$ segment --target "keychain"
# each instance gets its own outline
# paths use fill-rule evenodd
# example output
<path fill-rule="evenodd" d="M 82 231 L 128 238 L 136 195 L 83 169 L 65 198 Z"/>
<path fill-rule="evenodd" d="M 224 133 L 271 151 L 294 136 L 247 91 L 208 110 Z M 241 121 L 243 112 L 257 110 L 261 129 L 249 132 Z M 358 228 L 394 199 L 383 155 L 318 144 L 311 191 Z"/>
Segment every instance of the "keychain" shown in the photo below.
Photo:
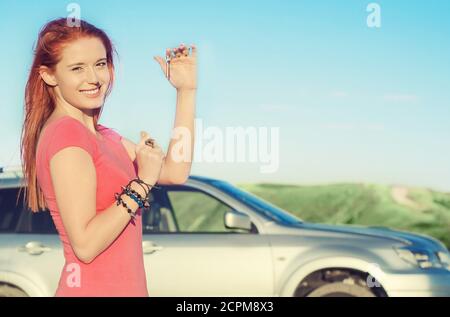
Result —
<path fill-rule="evenodd" d="M 170 80 L 170 62 L 171 58 L 170 57 L 166 55 L 166 72 L 168 80 Z"/>

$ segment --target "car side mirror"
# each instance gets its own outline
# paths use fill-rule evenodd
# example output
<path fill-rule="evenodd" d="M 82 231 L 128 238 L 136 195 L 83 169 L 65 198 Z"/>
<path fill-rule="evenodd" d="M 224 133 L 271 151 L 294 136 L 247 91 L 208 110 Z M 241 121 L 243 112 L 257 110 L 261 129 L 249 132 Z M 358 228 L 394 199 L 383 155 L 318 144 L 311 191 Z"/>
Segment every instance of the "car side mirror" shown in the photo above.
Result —
<path fill-rule="evenodd" d="M 252 226 L 250 218 L 247 214 L 234 210 L 230 211 L 227 211 L 224 216 L 224 223 L 226 228 L 231 229 L 236 229 L 251 230 Z"/>

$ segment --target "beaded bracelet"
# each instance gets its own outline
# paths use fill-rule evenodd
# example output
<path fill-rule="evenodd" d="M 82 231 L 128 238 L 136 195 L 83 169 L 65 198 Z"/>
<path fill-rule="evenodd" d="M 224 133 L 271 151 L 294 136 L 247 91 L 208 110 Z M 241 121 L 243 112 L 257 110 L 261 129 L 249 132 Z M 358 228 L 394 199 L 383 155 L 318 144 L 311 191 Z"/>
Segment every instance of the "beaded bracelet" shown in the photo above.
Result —
<path fill-rule="evenodd" d="M 126 203 L 121 196 L 125 194 L 134 200 L 138 204 L 139 208 L 144 208 L 146 209 L 150 207 L 149 201 L 150 190 L 154 187 L 158 189 L 162 188 L 158 186 L 153 186 L 148 184 L 142 181 L 139 177 L 130 181 L 125 187 L 121 186 L 122 190 L 120 194 L 115 192 L 115 198 L 117 202 L 117 205 L 122 204 L 126 208 L 132 219 L 135 219 L 136 215 L 136 212 L 134 212 L 128 207 Z M 131 189 L 131 184 L 133 181 L 139 184 L 144 190 L 146 194 L 144 199 L 139 193 L 138 194 L 135 190 Z M 146 186 L 147 190 L 143 187 Z"/>
<path fill-rule="evenodd" d="M 145 198 L 143 198 L 145 205 L 145 202 L 149 200 L 150 192 L 152 188 L 155 188 L 160 189 L 161 187 L 154 185 L 153 186 L 148 184 L 144 182 L 140 179 L 139 178 L 137 179 L 131 180 L 129 184 L 134 181 L 141 186 L 144 190 L 146 194 Z M 127 186 L 129 192 L 136 194 L 139 199 L 142 199 L 141 195 L 132 189 Z M 144 184 L 147 188 L 147 191 L 144 186 Z"/>
<path fill-rule="evenodd" d="M 126 208 L 132 219 L 135 219 L 136 215 L 136 212 L 129 208 L 125 201 L 122 198 L 122 194 L 123 196 L 124 192 L 120 193 L 115 193 L 115 197 L 117 202 L 117 205 L 122 204 L 122 206 Z M 138 203 L 139 207 L 140 208 L 144 207 L 144 204 L 142 201 L 137 198 L 137 196 L 133 195 L 129 194 L 131 195 L 127 195 Z M 147 204 L 145 206 L 147 208 L 151 205 Z"/>
<path fill-rule="evenodd" d="M 152 187 L 160 188 L 159 187 L 153 186 L 146 183 L 138 178 L 130 181 L 127 186 L 128 187 L 130 186 L 132 182 L 135 182 L 141 186 L 144 190 L 146 194 L 147 197 Z"/>
<path fill-rule="evenodd" d="M 136 214 L 136 213 L 131 210 L 126 203 L 121 197 L 122 196 L 117 193 L 115 193 L 116 198 L 117 202 L 117 205 L 122 204 L 122 206 L 126 208 L 127 210 L 127 211 L 133 220 L 135 220 Z"/>
<path fill-rule="evenodd" d="M 131 197 L 132 195 L 134 200 L 138 199 L 137 200 L 139 201 L 136 201 L 140 206 L 141 208 L 141 202 L 142 202 L 148 198 L 148 195 L 144 196 L 146 197 L 144 198 L 138 193 L 132 189 L 131 190 L 130 186 L 125 187 L 121 186 L 122 190 L 122 194 L 125 194 Z M 135 199 L 133 197 L 137 198 Z"/>
<path fill-rule="evenodd" d="M 126 192 L 125 193 L 138 203 L 139 207 L 142 208 L 147 208 L 149 207 L 148 200 L 148 196 L 145 197 L 147 198 L 142 198 L 142 196 L 137 192 L 132 189 L 128 188 L 125 188 Z"/>
<path fill-rule="evenodd" d="M 150 188 L 145 189 L 145 185 L 144 187 L 141 183 L 136 182 L 144 189 L 145 195 L 145 197 L 142 197 L 139 193 L 132 189 L 131 190 L 131 186 L 127 186 L 126 191 L 129 193 L 135 194 L 139 199 L 145 200 L 145 201 L 149 199 L 150 193 Z"/>
<path fill-rule="evenodd" d="M 138 204 L 139 208 L 143 208 L 144 205 L 143 204 L 142 199 L 138 198 L 135 194 L 129 192 L 125 193 L 131 198 Z"/>
<path fill-rule="evenodd" d="M 133 219 L 136 217 L 136 211 L 134 212 L 130 209 L 126 203 L 122 198 L 123 193 L 119 195 L 117 192 L 116 195 L 117 205 L 122 204 L 127 210 L 130 215 Z M 151 206 L 150 205 L 144 203 L 135 196 L 133 195 L 127 195 L 139 204 L 139 208 L 144 208 L 146 209 Z"/>

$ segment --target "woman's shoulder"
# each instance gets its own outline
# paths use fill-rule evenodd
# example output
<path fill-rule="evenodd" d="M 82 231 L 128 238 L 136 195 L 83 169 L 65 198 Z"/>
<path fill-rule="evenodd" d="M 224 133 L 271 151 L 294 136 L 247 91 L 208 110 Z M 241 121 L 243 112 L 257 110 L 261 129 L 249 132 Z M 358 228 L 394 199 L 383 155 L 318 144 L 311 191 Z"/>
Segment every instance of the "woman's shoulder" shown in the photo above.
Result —
<path fill-rule="evenodd" d="M 39 141 L 38 148 L 40 147 L 45 152 L 47 159 L 49 159 L 60 150 L 67 147 L 74 146 L 80 147 L 87 151 L 90 155 L 94 156 L 96 151 L 95 138 L 93 138 L 89 135 L 90 131 L 85 128 L 82 123 L 75 119 L 68 116 L 63 116 L 48 122 L 43 129 Z"/>

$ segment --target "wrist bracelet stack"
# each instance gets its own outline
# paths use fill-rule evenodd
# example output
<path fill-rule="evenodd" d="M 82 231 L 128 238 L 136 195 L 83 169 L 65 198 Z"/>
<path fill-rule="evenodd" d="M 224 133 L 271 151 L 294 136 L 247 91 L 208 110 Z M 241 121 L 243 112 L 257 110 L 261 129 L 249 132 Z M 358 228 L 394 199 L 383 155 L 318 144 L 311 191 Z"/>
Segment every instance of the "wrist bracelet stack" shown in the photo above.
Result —
<path fill-rule="evenodd" d="M 151 188 L 155 188 L 160 189 L 160 187 L 153 185 L 148 184 L 143 181 L 138 177 L 130 181 L 125 187 L 121 186 L 123 192 L 119 193 L 115 193 L 115 199 L 117 205 L 122 204 L 122 206 L 126 208 L 132 219 L 134 220 L 136 216 L 136 210 L 135 212 L 127 206 L 126 202 L 122 199 L 122 195 L 126 195 L 133 199 L 138 204 L 139 208 L 146 210 L 150 208 L 149 200 Z M 131 183 L 135 182 L 141 186 L 145 192 L 145 197 L 143 197 L 137 192 L 131 188 Z"/>

